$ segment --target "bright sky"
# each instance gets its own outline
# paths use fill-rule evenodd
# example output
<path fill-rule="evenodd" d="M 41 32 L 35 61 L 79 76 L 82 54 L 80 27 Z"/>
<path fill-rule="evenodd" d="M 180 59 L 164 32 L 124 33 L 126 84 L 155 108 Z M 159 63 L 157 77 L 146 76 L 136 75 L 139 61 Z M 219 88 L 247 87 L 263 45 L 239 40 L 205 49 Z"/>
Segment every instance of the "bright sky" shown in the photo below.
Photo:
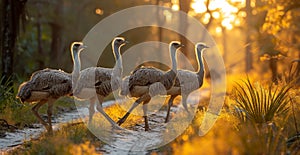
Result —
<path fill-rule="evenodd" d="M 236 17 L 236 13 L 238 12 L 238 7 L 244 7 L 245 5 L 245 0 L 210 0 L 210 3 L 208 7 L 213 12 L 212 14 L 213 18 L 222 20 L 221 25 L 227 29 L 230 30 L 235 26 L 239 26 L 241 23 L 240 19 Z M 207 23 L 211 17 L 210 16 L 206 11 L 207 11 L 206 6 L 206 0 L 193 0 L 192 4 L 191 2 L 191 8 L 194 10 L 190 13 L 193 14 L 201 14 L 205 13 L 203 17 L 204 17 L 202 22 Z M 173 5 L 172 8 L 174 10 L 179 10 L 178 1 L 179 0 L 172 0 Z M 242 17 L 246 15 L 246 14 L 242 12 L 238 14 L 242 16 Z M 237 4 L 237 7 L 236 7 L 230 4 Z M 218 30 L 220 29 L 219 27 Z"/>

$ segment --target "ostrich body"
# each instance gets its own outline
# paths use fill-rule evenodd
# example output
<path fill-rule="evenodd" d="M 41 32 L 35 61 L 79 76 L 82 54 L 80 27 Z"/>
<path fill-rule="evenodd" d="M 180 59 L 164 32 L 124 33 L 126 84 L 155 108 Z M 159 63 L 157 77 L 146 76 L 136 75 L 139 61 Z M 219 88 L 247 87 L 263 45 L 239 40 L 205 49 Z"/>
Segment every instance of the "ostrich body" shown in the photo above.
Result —
<path fill-rule="evenodd" d="M 188 112 L 187 102 L 187 98 L 190 93 L 198 89 L 203 85 L 204 71 L 205 71 L 203 61 L 203 53 L 204 49 L 209 48 L 203 43 L 197 43 L 195 46 L 196 57 L 198 65 L 198 70 L 195 72 L 190 71 L 186 70 L 178 70 L 177 77 L 174 86 L 169 90 L 167 92 L 168 95 L 171 95 L 168 102 L 168 108 L 167 115 L 165 119 L 165 123 L 167 123 L 169 119 L 169 117 L 170 109 L 173 103 L 173 100 L 179 95 L 183 96 L 182 97 L 182 102 L 183 106 L 186 110 Z"/>
<path fill-rule="evenodd" d="M 31 77 L 29 81 L 23 83 L 19 86 L 19 90 L 17 96 L 23 102 L 37 102 L 35 106 L 32 109 L 34 114 L 42 125 L 44 125 L 48 132 L 48 133 L 52 134 L 52 126 L 51 122 L 52 108 L 54 103 L 59 97 L 72 94 L 72 76 L 77 67 L 80 67 L 79 53 L 82 51 L 85 46 L 80 42 L 74 42 L 71 46 L 71 52 L 74 68 L 73 66 L 73 74 L 68 73 L 61 70 L 52 69 L 48 69 L 48 68 L 34 72 Z M 43 104 L 48 103 L 47 116 L 48 114 L 48 123 L 43 120 L 39 114 L 38 111 Z"/>
<path fill-rule="evenodd" d="M 102 105 L 104 98 L 114 91 L 120 87 L 122 71 L 123 71 L 122 60 L 120 50 L 121 47 L 126 44 L 125 38 L 120 37 L 116 37 L 112 42 L 112 46 L 113 52 L 116 62 L 116 67 L 114 68 L 91 67 L 80 71 L 80 75 L 78 80 L 77 85 L 74 91 L 74 96 L 79 99 L 84 99 L 90 101 L 89 112 L 89 125 L 92 121 L 95 110 L 95 104 L 97 98 L 99 103 L 96 107 L 97 110 L 110 122 L 113 127 L 118 127 L 116 123 L 104 112 Z M 95 94 L 96 91 L 96 96 Z"/>
<path fill-rule="evenodd" d="M 169 49 L 172 63 L 172 67 L 170 71 L 165 72 L 153 67 L 143 67 L 139 68 L 132 72 L 130 76 L 124 78 L 122 86 L 121 95 L 127 95 L 138 98 L 134 103 L 128 111 L 117 123 L 120 125 L 125 122 L 125 121 L 135 107 L 136 107 L 143 102 L 143 107 L 145 127 L 145 131 L 149 130 L 147 115 L 147 104 L 151 100 L 151 96 L 153 96 L 163 93 L 160 91 L 171 89 L 174 84 L 176 78 L 177 70 L 177 64 L 176 53 L 177 49 L 182 46 L 179 42 L 173 41 L 169 45 Z M 128 90 L 126 90 L 126 85 L 128 85 Z"/>

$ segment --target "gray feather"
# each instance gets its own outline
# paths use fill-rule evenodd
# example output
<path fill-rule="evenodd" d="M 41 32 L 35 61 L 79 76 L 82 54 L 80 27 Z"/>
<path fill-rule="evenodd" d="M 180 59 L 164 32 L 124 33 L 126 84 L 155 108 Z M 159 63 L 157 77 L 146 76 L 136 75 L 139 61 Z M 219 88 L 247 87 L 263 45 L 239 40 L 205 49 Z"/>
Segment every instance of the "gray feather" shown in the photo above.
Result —
<path fill-rule="evenodd" d="M 120 81 L 118 77 L 114 77 L 112 82 L 112 79 L 113 69 L 109 68 L 93 67 L 89 67 L 91 68 L 87 68 L 81 71 L 80 74 L 77 85 L 74 91 L 74 94 L 75 96 L 82 91 L 83 88 L 95 88 L 98 95 L 106 96 L 108 95 L 114 90 L 118 89 L 120 86 Z"/>
<path fill-rule="evenodd" d="M 29 99 L 31 95 L 31 91 L 44 91 L 49 92 L 50 96 L 54 98 L 58 98 L 65 95 L 71 94 L 72 86 L 72 81 L 71 74 L 69 74 L 61 70 L 50 69 L 46 69 L 34 72 L 31 77 L 29 81 L 24 83 L 20 85 L 19 90 L 17 97 L 21 98 L 23 100 Z"/>

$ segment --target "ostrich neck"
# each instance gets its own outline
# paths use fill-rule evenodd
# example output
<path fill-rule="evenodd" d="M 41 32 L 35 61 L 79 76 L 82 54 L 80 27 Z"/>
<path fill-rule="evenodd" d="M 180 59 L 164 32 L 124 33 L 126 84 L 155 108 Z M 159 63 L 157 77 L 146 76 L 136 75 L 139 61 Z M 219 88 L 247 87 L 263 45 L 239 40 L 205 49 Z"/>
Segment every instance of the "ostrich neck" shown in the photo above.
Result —
<path fill-rule="evenodd" d="M 117 69 L 118 74 L 122 74 L 123 69 L 122 60 L 120 52 L 120 46 L 116 45 L 113 46 L 113 51 L 116 62 L 116 68 L 114 69 Z"/>
<path fill-rule="evenodd" d="M 203 52 L 203 48 L 201 51 L 197 49 L 196 48 L 197 54 L 196 52 L 197 56 L 197 60 L 198 68 L 197 73 L 199 81 L 201 81 L 199 80 L 203 81 L 204 74 L 205 68 L 204 70 L 203 58 L 202 54 Z"/>
<path fill-rule="evenodd" d="M 172 65 L 172 68 L 171 68 L 176 74 L 177 72 L 177 65 L 176 50 L 178 49 L 174 48 L 176 47 L 170 46 L 170 53 Z"/>
<path fill-rule="evenodd" d="M 81 67 L 81 64 L 79 56 L 79 51 L 73 51 L 72 49 L 73 62 L 73 66 L 72 79 L 74 85 L 78 79 Z"/>

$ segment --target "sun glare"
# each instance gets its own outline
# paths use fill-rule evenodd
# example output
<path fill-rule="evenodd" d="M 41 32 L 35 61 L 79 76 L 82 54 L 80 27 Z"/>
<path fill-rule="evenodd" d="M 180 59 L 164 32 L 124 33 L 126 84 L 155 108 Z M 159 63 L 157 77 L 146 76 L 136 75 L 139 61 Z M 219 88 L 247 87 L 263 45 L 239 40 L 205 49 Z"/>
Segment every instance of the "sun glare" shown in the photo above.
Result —
<path fill-rule="evenodd" d="M 219 25 L 218 28 L 217 26 L 215 30 L 216 32 L 218 34 L 222 33 L 222 29 Z"/>
<path fill-rule="evenodd" d="M 207 11 L 207 9 L 204 3 L 202 2 L 204 1 L 195 1 L 191 4 L 191 8 L 196 12 L 194 13 L 203 13 Z"/>
<path fill-rule="evenodd" d="M 172 10 L 177 11 L 179 10 L 179 5 L 177 4 L 173 4 L 172 6 Z"/>
<path fill-rule="evenodd" d="M 220 13 L 218 12 L 213 12 L 212 14 L 213 18 L 218 19 L 220 18 Z"/>
<path fill-rule="evenodd" d="M 103 15 L 104 11 L 98 8 L 95 10 L 95 13 L 98 15 Z"/>
<path fill-rule="evenodd" d="M 238 26 L 242 23 L 241 22 L 237 17 L 236 13 L 237 14 L 239 10 L 238 7 L 242 7 L 245 6 L 245 0 L 230 0 L 230 4 L 227 0 L 210 0 L 209 3 L 208 9 L 213 12 L 211 14 L 214 19 L 222 19 L 221 25 L 230 31 L 233 27 L 233 25 Z M 191 4 L 191 8 L 192 8 L 194 13 L 197 14 L 201 14 L 207 12 L 205 1 L 201 0 L 194 0 Z M 210 17 L 206 14 L 205 13 L 203 20 L 204 24 L 208 22 Z M 246 17 L 245 12 L 243 12 L 238 14 L 238 16 L 242 17 Z M 233 4 L 235 5 L 237 6 L 233 6 Z"/>

